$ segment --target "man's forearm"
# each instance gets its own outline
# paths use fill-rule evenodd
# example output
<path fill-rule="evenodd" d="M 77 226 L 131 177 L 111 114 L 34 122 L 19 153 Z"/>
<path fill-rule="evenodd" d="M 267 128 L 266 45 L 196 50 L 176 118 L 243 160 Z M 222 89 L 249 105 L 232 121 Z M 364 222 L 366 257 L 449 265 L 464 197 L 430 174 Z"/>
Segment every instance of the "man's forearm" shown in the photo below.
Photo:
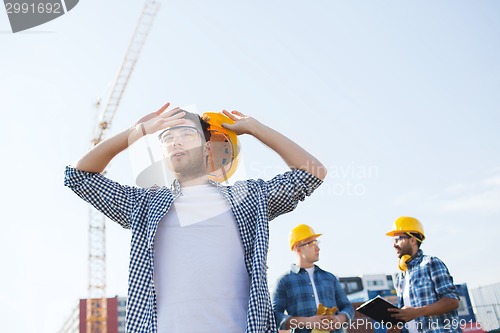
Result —
<path fill-rule="evenodd" d="M 323 180 L 326 177 L 327 171 L 326 167 L 312 155 L 300 146 L 290 139 L 273 129 L 257 121 L 253 127 L 251 134 L 280 155 L 287 165 L 291 168 L 301 169 L 307 171 L 318 178 Z"/>
<path fill-rule="evenodd" d="M 426 306 L 422 308 L 423 312 L 423 314 L 422 315 L 427 317 L 432 316 L 441 315 L 447 313 L 456 309 L 460 306 L 460 304 L 459 300 L 452 298 L 447 297 L 443 297 L 434 303 Z"/>
<path fill-rule="evenodd" d="M 417 307 L 404 307 L 401 309 L 389 309 L 388 311 L 395 313 L 392 316 L 392 317 L 406 321 L 410 321 L 419 317 L 427 317 L 445 314 L 459 307 L 459 300 L 452 298 L 447 297 L 443 297 L 434 303 L 425 306 Z"/>
<path fill-rule="evenodd" d="M 138 138 L 132 138 L 131 135 L 138 131 L 134 128 L 130 128 L 112 137 L 101 142 L 95 146 L 81 158 L 74 166 L 78 170 L 90 172 L 96 172 L 100 173 L 104 171 L 107 166 L 112 159 L 121 152 L 128 148 L 130 140 L 134 141 Z"/>

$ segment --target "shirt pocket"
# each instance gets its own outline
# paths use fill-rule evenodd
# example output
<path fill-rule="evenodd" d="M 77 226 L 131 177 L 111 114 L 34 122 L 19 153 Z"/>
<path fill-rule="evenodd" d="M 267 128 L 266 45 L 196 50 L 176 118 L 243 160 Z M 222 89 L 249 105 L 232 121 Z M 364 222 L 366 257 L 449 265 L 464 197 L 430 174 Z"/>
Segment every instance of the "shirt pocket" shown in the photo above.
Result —
<path fill-rule="evenodd" d="M 335 291 L 333 286 L 327 287 L 323 286 L 323 288 L 319 288 L 322 290 L 318 290 L 318 292 L 319 302 L 325 306 L 330 308 L 331 307 L 336 306 L 335 295 Z"/>

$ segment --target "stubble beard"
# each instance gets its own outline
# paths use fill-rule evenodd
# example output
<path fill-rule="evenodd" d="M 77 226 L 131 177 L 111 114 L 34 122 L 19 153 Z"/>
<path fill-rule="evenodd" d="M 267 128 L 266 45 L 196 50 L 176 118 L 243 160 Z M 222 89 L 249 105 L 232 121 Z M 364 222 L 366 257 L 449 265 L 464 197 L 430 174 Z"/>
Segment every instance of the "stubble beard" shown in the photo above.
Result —
<path fill-rule="evenodd" d="M 178 161 L 170 161 L 170 164 L 173 171 L 177 176 L 178 179 L 188 180 L 201 177 L 207 175 L 207 168 L 204 156 L 203 155 L 202 150 L 196 151 L 199 149 L 191 149 L 186 151 L 184 156 Z"/>

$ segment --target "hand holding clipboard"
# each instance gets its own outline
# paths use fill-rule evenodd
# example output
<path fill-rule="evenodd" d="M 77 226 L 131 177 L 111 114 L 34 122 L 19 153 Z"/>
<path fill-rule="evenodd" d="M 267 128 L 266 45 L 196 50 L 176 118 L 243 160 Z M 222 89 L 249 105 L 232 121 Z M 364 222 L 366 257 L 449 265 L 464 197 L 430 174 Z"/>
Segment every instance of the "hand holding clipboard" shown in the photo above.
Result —
<path fill-rule="evenodd" d="M 390 309 L 400 309 L 391 303 L 386 300 L 379 295 L 374 298 L 360 305 L 356 310 L 361 313 L 379 322 L 384 323 L 391 323 L 394 325 L 400 323 L 405 323 L 405 321 L 392 317 L 392 313 L 387 310 Z"/>

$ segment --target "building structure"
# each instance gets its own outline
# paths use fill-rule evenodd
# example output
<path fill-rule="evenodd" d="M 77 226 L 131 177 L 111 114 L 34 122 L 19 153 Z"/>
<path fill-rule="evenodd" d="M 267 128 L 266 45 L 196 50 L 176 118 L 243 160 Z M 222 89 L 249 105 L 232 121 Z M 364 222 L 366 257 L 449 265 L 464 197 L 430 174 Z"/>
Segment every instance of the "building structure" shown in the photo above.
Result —
<path fill-rule="evenodd" d="M 107 308 L 106 309 L 106 327 L 107 333 L 125 333 L 125 323 L 126 301 L 126 297 L 115 296 L 115 297 L 106 299 Z M 88 299 L 80 299 L 78 303 L 77 303 L 59 331 L 59 333 L 87 333 L 87 319 Z"/>
<path fill-rule="evenodd" d="M 471 289 L 473 308 L 475 309 L 477 321 L 481 324 L 482 328 L 489 331 L 500 329 L 500 283 L 498 283 Z"/>

